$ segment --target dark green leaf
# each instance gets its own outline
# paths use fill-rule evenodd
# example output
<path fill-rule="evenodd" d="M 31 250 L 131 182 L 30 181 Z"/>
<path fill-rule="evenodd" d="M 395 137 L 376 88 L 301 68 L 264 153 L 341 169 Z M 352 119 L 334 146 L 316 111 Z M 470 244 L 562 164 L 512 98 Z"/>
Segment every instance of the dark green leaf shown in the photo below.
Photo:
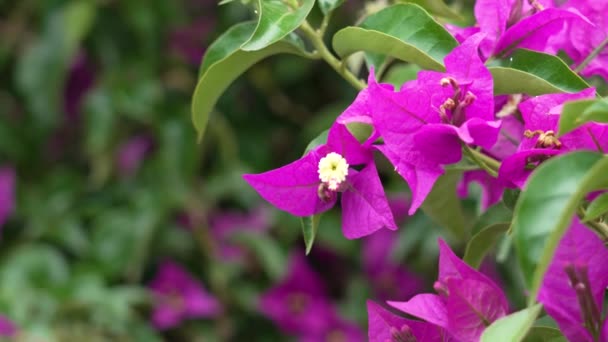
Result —
<path fill-rule="evenodd" d="M 312 248 L 316 235 L 319 225 L 321 214 L 311 215 L 313 216 L 305 217 L 301 218 L 301 222 L 303 233 L 304 240 L 306 248 L 305 252 L 307 256 Z"/>
<path fill-rule="evenodd" d="M 312 140 L 311 140 L 305 149 L 303 155 L 306 155 L 307 153 L 321 145 L 326 144 L 328 136 L 329 130 L 325 130 Z"/>
<path fill-rule="evenodd" d="M 429 216 L 434 221 L 447 230 L 456 238 L 463 242 L 467 237 L 468 233 L 467 231 L 461 202 L 456 193 L 456 188 L 463 172 L 452 170 L 448 170 L 445 174 L 438 179 L 432 190 L 423 203 L 421 207 L 425 214 Z"/>
<path fill-rule="evenodd" d="M 318 0 L 319 9 L 320 8 L 324 15 L 327 15 L 335 9 L 342 5 L 343 4 L 345 0 Z"/>
<path fill-rule="evenodd" d="M 489 342 L 502 341 L 517 342 L 522 341 L 532 326 L 542 307 L 540 303 L 535 305 L 501 318 L 494 322 L 485 329 L 481 337 L 481 342 Z"/>
<path fill-rule="evenodd" d="M 528 335 L 524 338 L 524 342 L 567 342 L 567 340 L 560 331 L 559 329 L 550 327 L 540 326 L 533 326 L 529 331 Z"/>
<path fill-rule="evenodd" d="M 463 260 L 472 267 L 478 268 L 485 256 L 494 245 L 503 235 L 509 228 L 510 223 L 496 223 L 483 229 L 472 237 L 468 242 Z"/>
<path fill-rule="evenodd" d="M 493 76 L 494 80 L 494 94 L 515 94 L 524 93 L 530 95 L 538 95 L 550 93 L 565 92 L 576 92 L 590 87 L 582 78 L 575 73 L 558 57 L 525 49 L 517 49 L 511 56 L 504 59 L 494 60 L 488 63 L 489 69 Z"/>
<path fill-rule="evenodd" d="M 192 106 L 192 113 L 194 125 L 198 133 L 199 141 L 203 137 L 210 113 L 219 97 L 234 80 L 251 66 L 260 60 L 271 55 L 282 53 L 287 53 L 305 56 L 302 44 L 296 37 L 290 36 L 259 51 L 243 51 L 238 48 L 247 40 L 256 25 L 252 21 L 234 26 L 216 40 L 210 47 L 201 66 L 200 77 L 193 95 Z"/>
<path fill-rule="evenodd" d="M 460 15 L 451 9 L 444 1 L 440 0 L 402 0 L 399 2 L 407 2 L 414 3 L 419 5 L 431 13 L 445 18 L 459 20 L 463 18 Z"/>
<path fill-rule="evenodd" d="M 589 221 L 594 220 L 607 213 L 608 213 L 608 193 L 603 193 L 593 200 L 587 208 L 585 214 L 583 218 L 584 221 Z"/>
<path fill-rule="evenodd" d="M 503 194 L 503 201 L 506 207 L 512 210 L 514 209 L 518 199 L 521 192 L 519 189 L 505 189 L 504 193 Z"/>
<path fill-rule="evenodd" d="M 259 16 L 256 29 L 247 42 L 242 45 L 242 50 L 247 51 L 255 51 L 263 49 L 280 40 L 298 28 L 306 18 L 314 6 L 315 0 L 293 0 L 289 1 L 277 0 L 258 0 L 258 6 Z M 290 7 L 290 3 L 297 4 L 297 8 Z"/>
<path fill-rule="evenodd" d="M 366 18 L 359 27 L 347 27 L 337 32 L 333 38 L 333 45 L 334 49 L 340 57 L 344 58 L 358 51 L 363 51 L 393 57 L 397 59 L 417 64 L 426 69 L 444 71 L 443 59 L 452 49 L 458 45 L 455 39 L 421 7 L 413 4 L 399 4 L 384 9 Z"/>
<path fill-rule="evenodd" d="M 596 100 L 590 99 L 580 100 L 566 103 L 563 107 L 559 123 L 559 135 L 563 135 L 584 124 L 590 121 L 605 123 L 608 123 L 608 98 Z"/>
<path fill-rule="evenodd" d="M 543 163 L 529 178 L 525 188 L 522 192 L 515 208 L 513 223 L 513 239 L 526 285 L 530 292 L 530 303 L 534 303 L 545 272 L 552 258 L 558 243 L 571 222 L 580 202 L 589 191 L 608 186 L 608 157 L 593 152 L 577 152 L 553 158 Z"/>
<path fill-rule="evenodd" d="M 498 223 L 510 222 L 512 219 L 512 211 L 507 208 L 503 203 L 499 202 L 486 210 L 477 220 L 473 226 L 471 230 L 471 234 L 476 234 L 485 228 L 493 224 Z"/>

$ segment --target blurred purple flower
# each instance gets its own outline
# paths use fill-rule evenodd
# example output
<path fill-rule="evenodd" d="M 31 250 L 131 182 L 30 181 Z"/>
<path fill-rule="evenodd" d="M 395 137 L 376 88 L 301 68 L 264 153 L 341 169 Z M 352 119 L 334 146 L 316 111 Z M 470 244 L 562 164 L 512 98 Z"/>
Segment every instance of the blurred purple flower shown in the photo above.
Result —
<path fill-rule="evenodd" d="M 212 295 L 207 292 L 199 281 L 194 278 L 178 264 L 170 260 L 166 260 L 161 264 L 155 277 L 149 285 L 152 292 L 155 296 L 155 306 L 152 315 L 152 322 L 154 326 L 161 330 L 168 329 L 176 326 L 183 320 L 188 319 L 213 317 L 219 315 L 222 311 L 220 304 Z"/>
<path fill-rule="evenodd" d="M 15 337 L 16 334 L 18 330 L 17 326 L 10 320 L 6 317 L 2 315 L 0 315 L 0 337 Z"/>
<path fill-rule="evenodd" d="M 15 170 L 11 167 L 5 167 L 0 167 L 0 230 L 4 224 L 7 220 L 9 216 L 13 213 L 15 204 L 15 185 L 16 179 Z"/>
<path fill-rule="evenodd" d="M 331 315 L 328 319 L 325 329 L 318 333 L 311 331 L 304 333 L 299 340 L 302 342 L 363 342 L 365 341 L 365 335 L 360 327 L 335 315 Z"/>
<path fill-rule="evenodd" d="M 602 318 L 604 296 L 608 282 L 608 250 L 598 236 L 576 219 L 562 238 L 551 263 L 544 277 L 538 299 L 543 305 L 548 314 L 555 319 L 564 335 L 571 341 L 589 342 L 594 341 L 608 341 L 608 320 Z"/>
<path fill-rule="evenodd" d="M 205 52 L 204 46 L 208 39 L 208 37 L 214 30 L 216 23 L 216 19 L 212 12 L 210 15 L 205 15 L 201 18 L 196 20 L 188 25 L 177 28 L 170 33 L 169 42 L 169 49 L 181 57 L 185 59 L 186 62 L 196 66 L 200 65 L 203 56 Z M 213 9 L 207 9 L 208 12 L 213 11 Z"/>
<path fill-rule="evenodd" d="M 462 341 L 478 341 L 486 326 L 507 314 L 509 309 L 507 300 L 503 292 L 495 283 L 482 273 L 470 267 L 457 257 L 443 240 L 439 240 L 440 255 L 439 260 L 439 276 L 433 287 L 440 295 L 428 294 L 420 294 L 405 302 L 387 302 L 393 307 L 406 313 L 423 319 L 444 329 L 453 337 Z"/>
<path fill-rule="evenodd" d="M 317 274 L 311 269 L 306 260 L 300 253 L 296 252 L 290 257 L 288 266 L 289 274 L 281 281 L 262 295 L 258 306 L 261 313 L 270 319 L 283 331 L 290 334 L 301 335 L 305 334 L 316 336 L 323 334 L 327 331 L 330 320 L 335 314 L 327 296 L 323 282 Z"/>
<path fill-rule="evenodd" d="M 362 248 L 362 257 L 363 269 L 371 284 L 375 295 L 375 299 L 379 300 L 383 302 L 387 300 L 406 300 L 422 290 L 424 286 L 424 282 L 422 278 L 410 272 L 402 265 L 392 260 L 391 255 L 399 238 L 399 233 L 395 231 L 383 230 L 364 238 Z M 407 212 L 410 201 L 406 198 L 398 198 L 394 197 L 389 199 L 389 204 L 395 217 L 398 218 L 398 224 L 402 223 L 407 217 Z"/>
<path fill-rule="evenodd" d="M 91 64 L 86 52 L 83 51 L 77 54 L 73 61 L 66 81 L 63 95 L 64 99 L 64 107 L 67 117 L 68 123 L 78 119 L 80 107 L 86 94 L 92 86 L 95 78 L 93 66 Z"/>
<path fill-rule="evenodd" d="M 136 173 L 144 159 L 153 146 L 153 139 L 146 135 L 139 135 L 131 138 L 118 147 L 118 151 L 116 155 L 116 164 L 119 174 L 124 177 L 132 176 Z"/>
<path fill-rule="evenodd" d="M 233 211 L 223 211 L 212 215 L 210 219 L 210 231 L 212 236 L 217 243 L 218 247 L 218 257 L 222 260 L 239 261 L 243 259 L 245 255 L 243 249 L 237 244 L 231 242 L 231 238 L 234 234 L 242 231 L 245 232 L 264 233 L 270 228 L 271 224 L 269 208 L 264 206 L 260 206 L 249 213 L 245 213 Z"/>

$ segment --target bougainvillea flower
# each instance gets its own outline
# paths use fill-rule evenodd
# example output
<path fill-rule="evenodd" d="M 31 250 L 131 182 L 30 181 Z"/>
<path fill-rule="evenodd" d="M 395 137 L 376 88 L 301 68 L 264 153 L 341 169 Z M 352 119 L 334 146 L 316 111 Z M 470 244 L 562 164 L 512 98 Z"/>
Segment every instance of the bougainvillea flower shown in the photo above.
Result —
<path fill-rule="evenodd" d="M 8 218 L 12 213 L 14 209 L 15 195 L 15 178 L 16 178 L 14 169 L 10 167 L 2 167 L 0 170 L 0 228 L 2 227 Z"/>
<path fill-rule="evenodd" d="M 178 325 L 182 321 L 186 319 L 203 318 L 214 317 L 221 313 L 221 307 L 217 299 L 207 292 L 201 283 L 194 278 L 185 270 L 179 265 L 172 261 L 167 260 L 161 264 L 155 277 L 151 282 L 149 286 L 152 292 L 155 296 L 155 306 L 152 315 L 152 322 L 157 328 L 162 330 L 171 328 Z"/>
<path fill-rule="evenodd" d="M 555 319 L 562 333 L 571 341 L 608 341 L 608 320 L 602 318 L 604 296 L 608 282 L 608 250 L 598 236 L 576 219 L 573 223 L 560 242 L 543 280 L 538 299 L 543 305 L 548 314 Z"/>
<path fill-rule="evenodd" d="M 81 104 L 86 94 L 91 88 L 93 86 L 94 78 L 94 69 L 86 53 L 82 52 L 77 54 L 73 61 L 65 84 L 64 97 L 64 106 L 68 120 L 72 121 L 78 118 Z"/>
<path fill-rule="evenodd" d="M 508 311 L 508 303 L 503 291 L 491 280 L 483 274 L 467 265 L 455 255 L 444 241 L 439 240 L 440 255 L 439 260 L 439 276 L 433 287 L 440 295 L 428 294 L 420 294 L 405 302 L 389 302 L 387 303 L 397 309 L 443 328 L 453 337 L 462 341 L 477 341 L 486 327 L 496 320 L 506 315 Z"/>
<path fill-rule="evenodd" d="M 474 12 L 476 20 L 476 27 L 461 28 L 453 26 L 447 26 L 448 30 L 461 42 L 470 36 L 478 32 L 486 35 L 480 46 L 482 56 L 486 59 L 492 56 L 498 56 L 510 53 L 515 48 L 524 48 L 554 54 L 560 47 L 564 47 L 565 43 L 560 37 L 565 25 L 574 22 L 579 25 L 592 26 L 590 22 L 576 11 L 553 8 L 553 2 L 549 0 L 522 1 L 518 0 L 478 0 L 475 4 Z"/>
<path fill-rule="evenodd" d="M 465 171 L 461 180 L 457 188 L 457 193 L 461 199 L 468 197 L 468 190 L 469 186 L 473 181 L 480 185 L 482 190 L 481 197 L 481 209 L 484 211 L 501 200 L 505 187 L 502 181 L 490 175 L 484 170 Z"/>
<path fill-rule="evenodd" d="M 2 315 L 0 315 L 0 337 L 9 337 L 9 338 L 13 337 L 17 334 L 18 330 L 17 326 L 10 320 L 6 317 Z"/>
<path fill-rule="evenodd" d="M 148 136 L 144 135 L 139 135 L 131 138 L 119 147 L 116 157 L 116 165 L 119 173 L 123 176 L 132 176 L 139 168 L 142 162 L 151 149 L 152 149 L 153 143 L 152 139 Z"/>
<path fill-rule="evenodd" d="M 577 21 L 569 23 L 566 32 L 562 35 L 564 39 L 564 47 L 567 54 L 574 60 L 576 64 L 579 64 L 597 48 L 608 36 L 608 5 L 608 1 L 604 0 L 588 1 L 590 0 L 569 0 L 563 6 L 563 8 L 579 11 L 591 21 L 594 25 L 588 25 L 583 22 Z M 603 49 L 580 73 L 585 76 L 599 75 L 608 81 L 608 49 Z"/>
<path fill-rule="evenodd" d="M 550 94 L 535 97 L 523 102 L 519 106 L 524 122 L 524 137 L 516 153 L 508 157 L 502 162 L 499 172 L 499 178 L 511 187 L 522 187 L 532 171 L 538 164 L 552 156 L 575 150 L 595 150 L 608 151 L 608 124 L 588 123 L 560 137 L 556 136 L 561 109 L 564 102 L 578 99 L 594 97 L 595 89 L 589 88 L 578 93 L 572 94 Z"/>
<path fill-rule="evenodd" d="M 259 311 L 269 318 L 284 332 L 292 334 L 321 334 L 327 331 L 329 319 L 335 314 L 329 301 L 322 281 L 318 275 L 311 269 L 306 260 L 299 252 L 291 255 L 288 267 L 289 272 L 286 277 L 262 295 L 259 302 Z"/>
<path fill-rule="evenodd" d="M 373 161 L 371 142 L 360 144 L 344 125 L 336 123 L 329 130 L 327 143 L 317 147 L 298 160 L 283 167 L 260 174 L 247 174 L 242 177 L 266 200 L 278 208 L 297 216 L 308 216 L 326 211 L 334 206 L 337 200 L 338 192 L 342 194 L 341 200 L 342 210 L 342 227 L 344 235 L 349 239 L 358 238 L 372 233 L 382 228 L 397 229 L 375 165 Z M 362 168 L 359 172 L 352 167 L 360 164 Z"/>
<path fill-rule="evenodd" d="M 241 261 L 245 256 L 244 250 L 237 244 L 232 241 L 232 237 L 240 232 L 264 233 L 271 225 L 270 214 L 267 207 L 261 206 L 254 209 L 250 212 L 224 211 L 215 213 L 211 216 L 209 226 L 211 235 L 216 243 L 218 256 L 221 260 L 228 261 Z"/>
<path fill-rule="evenodd" d="M 384 144 L 377 147 L 391 162 L 397 171 L 407 182 L 412 192 L 412 205 L 408 213 L 413 214 L 427 196 L 438 177 L 444 173 L 442 165 L 458 162 L 462 157 L 462 143 L 477 145 L 489 150 L 495 144 L 499 131 L 500 121 L 494 121 L 493 82 L 491 75 L 480 59 L 478 53 L 478 44 L 484 36 L 475 34 L 445 57 L 446 73 L 423 71 L 418 74 L 418 79 L 405 84 L 399 92 L 393 92 L 379 85 L 370 77 L 369 92 L 375 100 L 370 102 L 373 124 L 384 140 Z"/>
<path fill-rule="evenodd" d="M 425 322 L 406 319 L 393 314 L 374 302 L 367 300 L 368 322 L 368 332 L 369 342 L 414 342 L 418 341 L 431 342 L 443 342 L 456 341 L 450 337 L 444 329 L 435 325 Z"/>

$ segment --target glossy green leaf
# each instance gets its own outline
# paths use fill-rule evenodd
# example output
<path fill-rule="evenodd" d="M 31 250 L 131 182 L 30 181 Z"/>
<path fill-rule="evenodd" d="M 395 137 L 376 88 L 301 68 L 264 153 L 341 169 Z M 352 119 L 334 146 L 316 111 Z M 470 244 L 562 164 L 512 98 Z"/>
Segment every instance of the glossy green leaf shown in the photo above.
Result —
<path fill-rule="evenodd" d="M 603 193 L 593 200 L 589 205 L 586 210 L 585 214 L 583 218 L 584 221 L 589 221 L 594 220 L 607 213 L 608 213 L 608 193 Z"/>
<path fill-rule="evenodd" d="M 255 51 L 263 49 L 279 41 L 298 28 L 306 18 L 314 6 L 315 0 L 293 0 L 289 1 L 277 0 L 258 0 L 258 9 L 259 15 L 257 25 L 255 30 L 249 39 L 240 47 L 245 51 Z M 289 3 L 297 4 L 296 8 L 291 7 Z"/>
<path fill-rule="evenodd" d="M 575 73 L 558 57 L 525 49 L 516 49 L 513 54 L 506 58 L 494 60 L 488 63 L 489 69 L 494 79 L 494 94 L 515 94 L 524 93 L 530 95 L 538 95 L 550 93 L 565 92 L 577 92 L 590 86 L 579 76 Z"/>
<path fill-rule="evenodd" d="M 440 0 L 402 0 L 402 2 L 414 3 L 422 7 L 431 13 L 445 18 L 459 20 L 463 18 L 448 6 L 444 1 Z"/>
<path fill-rule="evenodd" d="M 591 121 L 604 123 L 608 123 L 608 98 L 602 99 L 588 99 L 569 102 L 564 105 L 561 114 L 559 124 L 559 135 L 563 135 L 584 124 Z"/>
<path fill-rule="evenodd" d="M 529 331 L 528 335 L 524 338 L 523 342 L 567 342 L 567 340 L 560 331 L 559 329 L 551 327 L 541 326 L 533 326 Z"/>
<path fill-rule="evenodd" d="M 420 6 L 412 4 L 399 4 L 384 9 L 366 18 L 359 27 L 347 27 L 337 32 L 333 38 L 333 48 L 340 57 L 344 58 L 358 51 L 363 51 L 393 57 L 397 59 L 417 64 L 426 69 L 444 71 L 443 59 L 452 49 L 458 45 L 456 40 Z"/>
<path fill-rule="evenodd" d="M 193 123 L 198 133 L 199 141 L 203 137 L 210 114 L 217 100 L 229 85 L 240 75 L 250 67 L 262 59 L 275 54 L 286 53 L 306 56 L 302 43 L 296 36 L 290 36 L 259 51 L 240 51 L 240 45 L 248 40 L 255 27 L 253 22 L 245 22 L 234 26 L 216 40 L 209 48 L 201 66 L 199 79 L 193 95 L 192 106 Z"/>
<path fill-rule="evenodd" d="M 318 0 L 319 9 L 320 8 L 324 15 L 327 15 L 335 9 L 342 5 L 343 4 L 345 0 Z"/>
<path fill-rule="evenodd" d="M 305 245 L 305 252 L 307 256 L 310 252 L 314 243 L 320 222 L 321 214 L 317 214 L 307 217 L 301 218 L 301 222 L 303 234 Z"/>
<path fill-rule="evenodd" d="M 471 231 L 472 234 L 476 234 L 487 227 L 494 224 L 498 223 L 511 222 L 513 214 L 511 210 L 503 203 L 499 202 L 489 208 L 477 219 L 472 228 Z"/>
<path fill-rule="evenodd" d="M 576 152 L 561 156 L 555 157 L 543 163 L 529 178 L 525 188 L 522 192 L 515 208 L 513 223 L 513 240 L 526 285 L 530 292 L 530 303 L 534 303 L 545 272 L 552 258 L 559 241 L 570 224 L 575 213 L 585 195 L 595 189 L 608 186 L 608 157 L 592 152 Z"/>
<path fill-rule="evenodd" d="M 499 223 L 493 224 L 483 229 L 472 237 L 468 242 L 463 260 L 472 267 L 478 268 L 486 255 L 494 245 L 504 234 L 510 228 L 510 223 L 507 222 L 503 223 Z"/>
<path fill-rule="evenodd" d="M 528 308 L 521 310 L 499 319 L 485 329 L 481 337 L 481 342 L 493 342 L 502 341 L 517 342 L 522 341 L 532 326 L 535 320 L 542 308 L 542 304 L 537 304 Z"/>
<path fill-rule="evenodd" d="M 421 208 L 425 214 L 438 224 L 446 229 L 455 237 L 461 241 L 465 240 L 468 234 L 466 227 L 465 220 L 462 207 L 461 202 L 456 193 L 456 188 L 463 172 L 452 170 L 448 170 L 445 174 L 438 179 L 432 190 L 423 203 Z"/>

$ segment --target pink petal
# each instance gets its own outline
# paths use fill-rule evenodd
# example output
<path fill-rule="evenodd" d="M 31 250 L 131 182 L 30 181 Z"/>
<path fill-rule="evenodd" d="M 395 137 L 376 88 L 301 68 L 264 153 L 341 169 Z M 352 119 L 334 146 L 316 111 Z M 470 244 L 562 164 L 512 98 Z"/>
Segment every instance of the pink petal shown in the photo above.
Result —
<path fill-rule="evenodd" d="M 446 303 L 444 301 L 440 296 L 432 294 L 420 294 L 415 296 L 407 302 L 398 302 L 390 301 L 386 303 L 401 311 L 419 318 L 443 328 L 447 328 L 449 319 L 448 316 Z"/>
<path fill-rule="evenodd" d="M 562 153 L 563 151 L 552 149 L 531 149 L 519 152 L 518 152 L 502 161 L 499 171 L 499 179 L 510 187 L 524 188 L 523 187 L 526 181 L 533 170 L 526 168 L 529 158 L 544 156 L 548 157 Z"/>
<path fill-rule="evenodd" d="M 372 152 L 370 148 L 366 146 L 362 146 L 359 142 L 350 132 L 344 124 L 334 123 L 330 129 L 328 134 L 327 145 L 327 152 L 336 152 L 343 156 L 350 166 L 364 164 L 370 162 L 372 159 Z"/>
<path fill-rule="evenodd" d="M 318 196 L 318 189 L 320 182 L 318 175 L 318 164 L 321 157 L 318 155 L 317 150 L 313 150 L 302 158 L 280 168 L 259 174 L 246 174 L 242 177 L 266 200 L 278 208 L 288 212 L 296 216 L 308 216 L 328 210 L 335 204 L 335 197 L 324 203 Z"/>
<path fill-rule="evenodd" d="M 395 315 L 374 302 L 367 300 L 368 320 L 368 334 L 370 342 L 381 342 L 392 341 L 390 329 L 393 328 L 399 330 L 404 326 L 408 326 L 411 330 L 412 334 L 420 341 L 438 342 L 442 340 L 441 332 L 439 328 L 428 323 L 406 319 Z"/>
<path fill-rule="evenodd" d="M 511 9 L 511 3 L 507 0 L 477 0 L 474 9 L 475 16 L 481 32 L 486 34 L 486 37 L 480 47 L 483 52 L 485 57 L 488 57 L 492 51 L 494 46 L 503 34 L 506 28 L 506 25 L 510 15 Z"/>
<path fill-rule="evenodd" d="M 397 229 L 395 222 L 374 163 L 370 163 L 362 170 L 349 178 L 350 188 L 342 194 L 342 227 L 344 235 L 349 239 L 357 238 L 368 235 L 382 228 L 387 228 L 393 230 Z"/>

